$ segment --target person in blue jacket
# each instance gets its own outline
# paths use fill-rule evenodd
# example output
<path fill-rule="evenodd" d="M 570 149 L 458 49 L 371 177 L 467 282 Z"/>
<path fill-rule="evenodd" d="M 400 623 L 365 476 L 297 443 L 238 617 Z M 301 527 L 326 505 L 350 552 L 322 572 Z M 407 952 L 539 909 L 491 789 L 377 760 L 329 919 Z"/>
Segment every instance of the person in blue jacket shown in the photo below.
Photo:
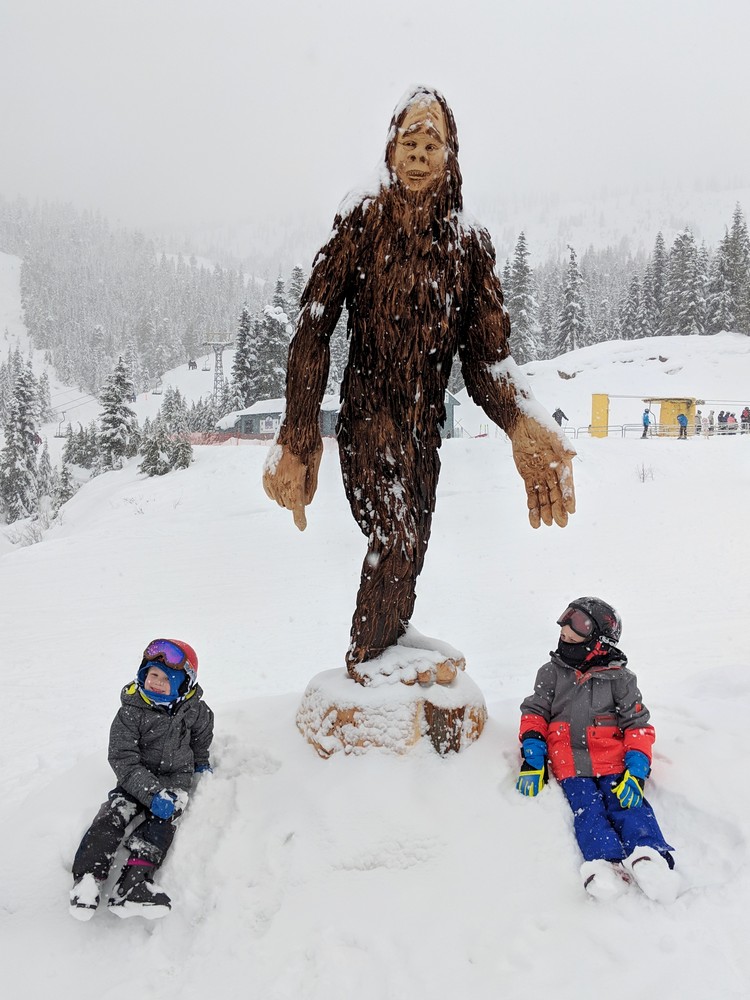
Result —
<path fill-rule="evenodd" d="M 677 417 L 677 421 L 679 425 L 679 433 L 678 438 L 687 440 L 687 432 L 688 420 L 686 415 L 681 412 Z"/>
<path fill-rule="evenodd" d="M 643 431 L 642 438 L 646 438 L 648 436 L 650 425 L 650 411 L 647 407 L 643 412 L 642 419 L 643 427 Z"/>

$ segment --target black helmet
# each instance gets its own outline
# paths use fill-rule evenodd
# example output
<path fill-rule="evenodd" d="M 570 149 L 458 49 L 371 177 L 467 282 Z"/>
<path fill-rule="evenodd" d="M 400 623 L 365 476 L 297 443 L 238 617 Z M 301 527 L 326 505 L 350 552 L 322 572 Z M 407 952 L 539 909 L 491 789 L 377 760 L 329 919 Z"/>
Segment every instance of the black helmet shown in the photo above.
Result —
<path fill-rule="evenodd" d="M 595 597 L 582 597 L 571 602 L 556 623 L 561 626 L 568 624 L 578 635 L 587 640 L 599 641 L 607 645 L 616 645 L 619 641 L 622 631 L 622 622 L 619 614 L 612 606 Z M 582 617 L 577 616 L 574 612 L 582 612 Z"/>

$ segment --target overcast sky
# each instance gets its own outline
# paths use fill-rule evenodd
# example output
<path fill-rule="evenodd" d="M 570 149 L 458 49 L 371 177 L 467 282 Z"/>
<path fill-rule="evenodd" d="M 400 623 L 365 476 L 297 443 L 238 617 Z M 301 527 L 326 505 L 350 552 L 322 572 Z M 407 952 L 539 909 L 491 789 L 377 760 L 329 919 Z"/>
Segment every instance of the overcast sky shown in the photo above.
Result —
<path fill-rule="evenodd" d="M 70 200 L 130 225 L 173 229 L 294 216 L 329 219 L 346 191 L 366 179 L 381 156 L 392 109 L 408 86 L 420 82 L 442 89 L 457 118 L 467 205 L 479 207 L 514 196 L 595 193 L 602 189 L 703 184 L 750 186 L 750 2 L 744 0 L 437 0 L 420 4 L 387 0 L 0 0 L 0 194 Z"/>

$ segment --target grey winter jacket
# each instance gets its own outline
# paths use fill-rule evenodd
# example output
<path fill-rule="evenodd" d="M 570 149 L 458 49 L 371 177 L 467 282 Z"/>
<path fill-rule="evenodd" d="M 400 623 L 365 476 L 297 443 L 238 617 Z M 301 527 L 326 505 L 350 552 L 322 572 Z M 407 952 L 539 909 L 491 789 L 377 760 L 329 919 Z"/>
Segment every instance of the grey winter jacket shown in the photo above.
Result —
<path fill-rule="evenodd" d="M 108 758 L 117 778 L 118 785 L 144 805 L 149 806 L 154 795 L 163 789 L 191 791 L 195 766 L 209 763 L 209 749 L 213 736 L 213 713 L 202 699 L 202 690 L 198 684 L 172 713 L 147 701 L 134 681 L 121 691 L 121 706 L 111 726 Z"/>
<path fill-rule="evenodd" d="M 557 780 L 570 777 L 608 775 L 624 772 L 624 753 L 632 749 L 642 751 L 650 761 L 655 732 L 649 723 L 650 713 L 643 703 L 635 675 L 627 666 L 626 656 L 583 672 L 565 663 L 556 653 L 552 653 L 551 660 L 538 670 L 533 693 L 521 703 L 522 716 L 519 739 L 534 731 L 547 741 L 549 765 Z"/>

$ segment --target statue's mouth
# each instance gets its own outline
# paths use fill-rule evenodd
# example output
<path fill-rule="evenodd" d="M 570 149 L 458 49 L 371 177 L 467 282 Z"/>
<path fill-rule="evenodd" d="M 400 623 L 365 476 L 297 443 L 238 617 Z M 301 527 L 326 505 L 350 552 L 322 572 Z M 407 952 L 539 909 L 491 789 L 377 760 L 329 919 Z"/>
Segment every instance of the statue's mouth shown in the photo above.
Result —
<path fill-rule="evenodd" d="M 421 179 L 429 176 L 428 172 L 424 171 L 412 170 L 407 171 L 407 176 L 414 179 Z"/>

